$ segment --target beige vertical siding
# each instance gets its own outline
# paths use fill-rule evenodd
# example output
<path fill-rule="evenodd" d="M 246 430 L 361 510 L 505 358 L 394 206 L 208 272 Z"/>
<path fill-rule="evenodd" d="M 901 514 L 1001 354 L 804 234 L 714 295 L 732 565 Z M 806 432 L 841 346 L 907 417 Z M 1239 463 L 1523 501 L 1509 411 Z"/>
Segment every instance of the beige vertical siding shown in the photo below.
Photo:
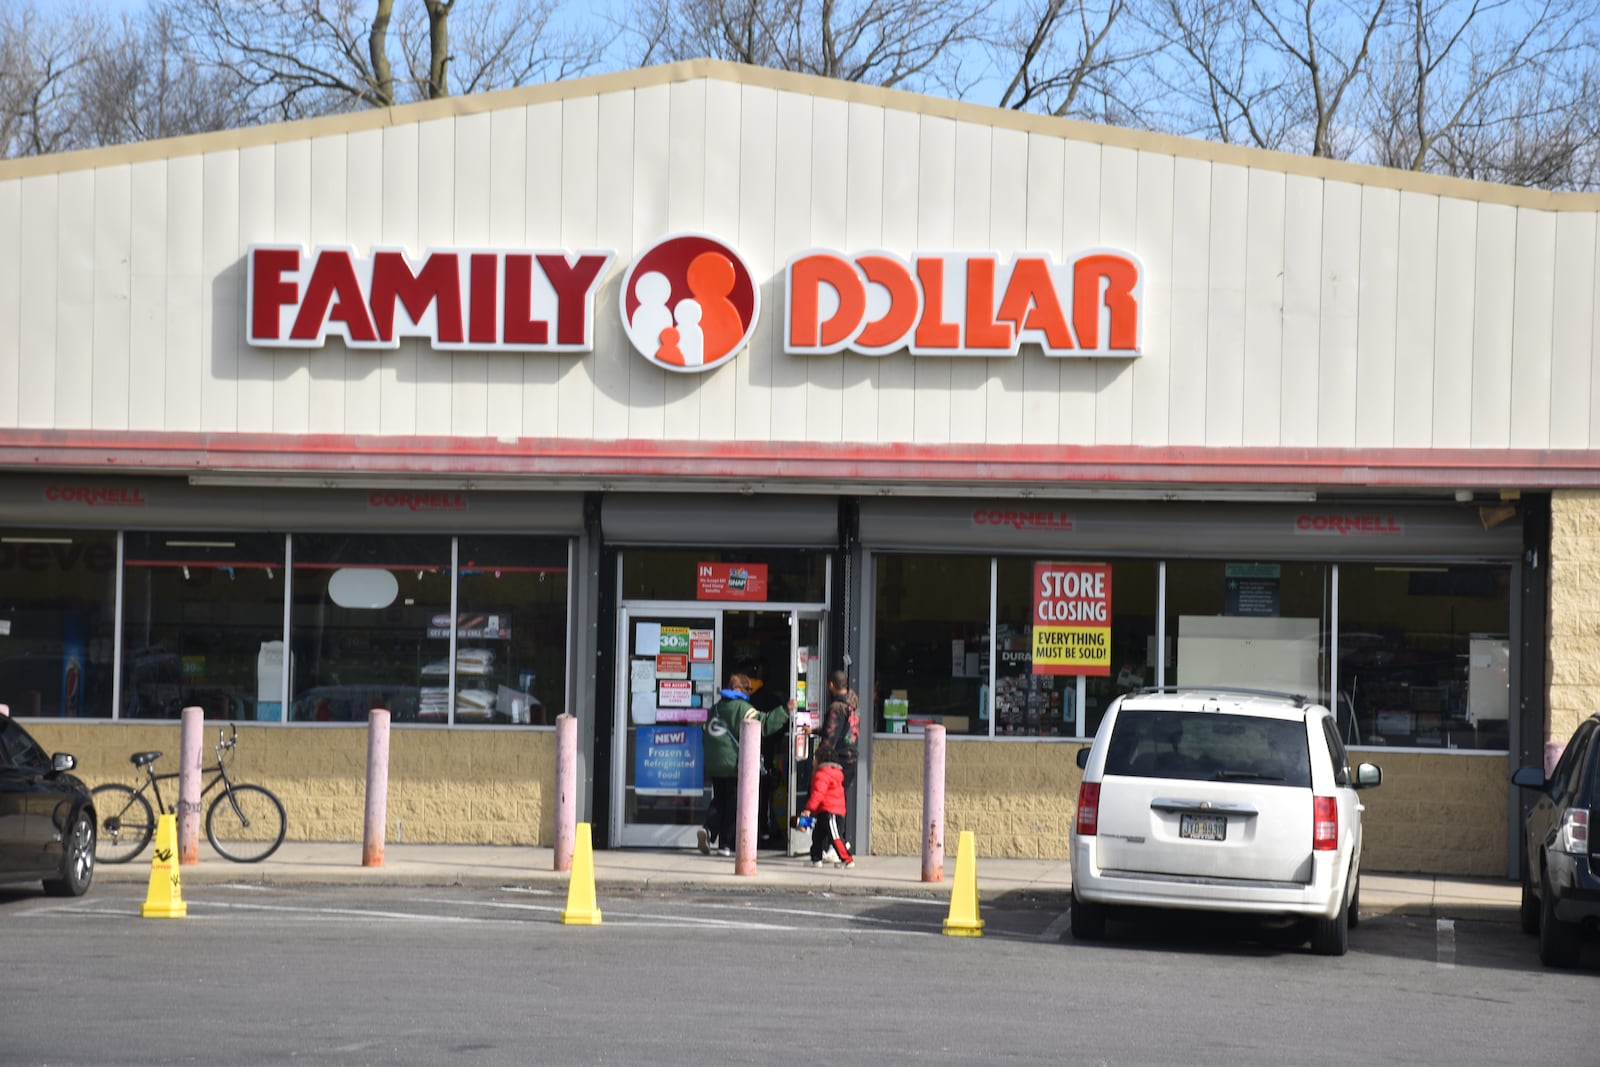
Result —
<path fill-rule="evenodd" d="M 218 135 L 50 172 L 45 162 L 0 179 L 0 184 L 0 427 L 575 438 L 1150 446 L 1594 448 L 1597 230 L 1591 202 L 1467 196 L 1477 187 L 1297 160 L 1143 135 L 1096 139 L 1094 128 L 713 65 L 720 75 L 667 77 L 650 72 L 491 98 L 479 107 L 401 109 L 276 139 Z M 1040 251 L 1062 258 L 1105 244 L 1131 249 L 1145 262 L 1145 356 L 1138 360 L 1047 359 L 1032 348 L 1009 360 L 783 355 L 780 346 L 782 268 L 805 248 Z M 405 247 L 417 253 L 441 244 L 615 249 L 619 256 L 597 299 L 597 351 L 577 356 L 434 352 L 413 339 L 394 352 L 265 351 L 243 343 L 244 252 L 253 241 Z M 669 375 L 630 353 L 617 320 L 617 280 L 633 252 L 675 230 L 711 231 L 740 247 L 762 284 L 764 321 L 748 351 L 707 375 Z"/>

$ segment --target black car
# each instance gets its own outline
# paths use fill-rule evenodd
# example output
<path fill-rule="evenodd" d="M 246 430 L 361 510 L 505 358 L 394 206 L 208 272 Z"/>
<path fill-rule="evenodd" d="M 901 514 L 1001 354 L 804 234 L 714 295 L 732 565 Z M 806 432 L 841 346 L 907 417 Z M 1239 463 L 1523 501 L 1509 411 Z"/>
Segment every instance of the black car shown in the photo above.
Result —
<path fill-rule="evenodd" d="M 1524 931 L 1539 934 L 1541 961 L 1551 967 L 1573 967 L 1579 962 L 1585 929 L 1594 930 L 1600 922 L 1600 837 L 1590 833 L 1600 806 L 1600 712 L 1580 723 L 1548 781 L 1541 767 L 1523 767 L 1511 779 L 1517 785 L 1540 793 L 1524 823 L 1521 922 Z"/>
<path fill-rule="evenodd" d="M 0 714 L 0 883 L 42 880 L 45 891 L 52 896 L 79 896 L 88 890 L 93 874 L 96 818 L 90 793 L 82 781 L 70 773 L 77 763 L 70 754 L 47 755 L 19 723 Z"/>

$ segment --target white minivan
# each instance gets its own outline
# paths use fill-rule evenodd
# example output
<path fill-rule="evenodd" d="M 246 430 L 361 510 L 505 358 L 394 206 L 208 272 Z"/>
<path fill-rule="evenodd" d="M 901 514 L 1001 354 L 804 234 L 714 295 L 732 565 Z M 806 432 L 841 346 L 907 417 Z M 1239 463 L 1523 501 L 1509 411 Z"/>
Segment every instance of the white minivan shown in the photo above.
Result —
<path fill-rule="evenodd" d="M 1083 773 L 1072 835 L 1072 934 L 1085 940 L 1103 937 L 1108 912 L 1126 918 L 1142 906 L 1307 917 L 1314 952 L 1343 956 L 1357 918 L 1363 810 L 1355 791 L 1381 784 L 1381 769 L 1366 762 L 1351 770 L 1331 712 L 1303 697 L 1244 689 L 1160 687 L 1127 693 L 1111 703 L 1091 745 L 1077 754 Z"/>

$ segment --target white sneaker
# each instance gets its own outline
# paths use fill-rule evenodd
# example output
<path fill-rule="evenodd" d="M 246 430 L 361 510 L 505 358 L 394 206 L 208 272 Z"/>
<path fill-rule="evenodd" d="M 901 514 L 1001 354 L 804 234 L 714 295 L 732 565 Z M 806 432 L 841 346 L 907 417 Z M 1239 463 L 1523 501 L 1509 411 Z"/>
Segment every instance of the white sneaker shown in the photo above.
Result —
<path fill-rule="evenodd" d="M 809 866 L 816 868 L 824 867 L 826 861 L 819 859 L 809 860 Z"/>
<path fill-rule="evenodd" d="M 720 847 L 716 850 L 719 856 L 728 857 L 733 857 L 735 853 L 733 849 L 726 847 Z"/>
<path fill-rule="evenodd" d="M 697 832 L 697 846 L 699 851 L 705 855 L 710 855 L 711 850 L 708 831 L 702 827 Z"/>

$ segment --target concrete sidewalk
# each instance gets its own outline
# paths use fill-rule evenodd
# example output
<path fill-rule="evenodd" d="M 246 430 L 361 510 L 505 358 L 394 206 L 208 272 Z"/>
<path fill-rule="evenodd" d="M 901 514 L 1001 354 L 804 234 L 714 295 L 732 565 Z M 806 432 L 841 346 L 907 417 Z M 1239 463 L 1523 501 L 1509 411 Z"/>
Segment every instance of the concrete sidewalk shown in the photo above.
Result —
<path fill-rule="evenodd" d="M 553 870 L 554 854 L 549 847 L 389 844 L 381 868 L 361 866 L 361 843 L 287 843 L 260 864 L 237 864 L 221 859 L 202 841 L 199 862 L 180 869 L 185 894 L 191 897 L 214 884 L 529 887 L 565 890 L 569 875 Z M 955 849 L 946 850 L 943 882 L 923 883 L 920 857 L 859 856 L 855 869 L 811 868 L 805 858 L 760 852 L 755 876 L 735 876 L 732 858 L 702 855 L 694 850 L 601 850 L 593 853 L 597 893 L 650 891 L 796 892 L 948 898 L 955 873 Z M 1401 914 L 1423 917 L 1515 921 L 1521 892 L 1515 881 L 1363 872 L 1359 906 L 1362 914 Z M 1067 860 L 978 859 L 976 874 L 980 901 L 1013 894 L 1066 904 L 1072 880 Z M 148 849 L 128 865 L 96 864 L 95 880 L 102 883 L 148 883 L 152 853 Z"/>

